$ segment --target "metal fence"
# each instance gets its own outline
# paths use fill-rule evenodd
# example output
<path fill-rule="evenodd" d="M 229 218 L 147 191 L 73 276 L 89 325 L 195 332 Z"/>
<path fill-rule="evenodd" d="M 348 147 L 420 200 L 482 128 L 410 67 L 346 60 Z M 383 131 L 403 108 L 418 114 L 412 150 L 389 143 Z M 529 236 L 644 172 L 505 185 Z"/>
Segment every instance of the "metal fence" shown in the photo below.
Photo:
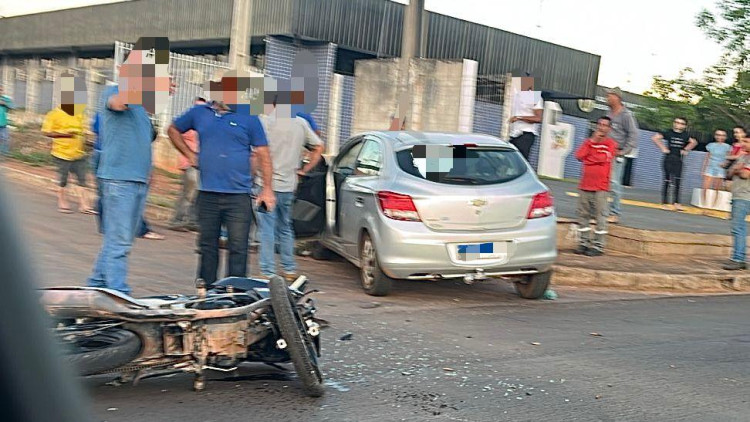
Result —
<path fill-rule="evenodd" d="M 154 118 L 163 135 L 170 122 L 176 117 L 191 107 L 196 97 L 204 95 L 203 88 L 205 81 L 218 79 L 230 68 L 228 63 L 197 56 L 192 56 L 174 53 L 170 53 L 169 70 L 177 85 L 176 93 L 171 97 L 169 104 L 164 112 Z M 113 71 L 115 84 L 117 81 L 117 67 L 124 62 L 125 53 L 133 48 L 132 44 L 117 41 L 115 44 L 114 67 Z"/>

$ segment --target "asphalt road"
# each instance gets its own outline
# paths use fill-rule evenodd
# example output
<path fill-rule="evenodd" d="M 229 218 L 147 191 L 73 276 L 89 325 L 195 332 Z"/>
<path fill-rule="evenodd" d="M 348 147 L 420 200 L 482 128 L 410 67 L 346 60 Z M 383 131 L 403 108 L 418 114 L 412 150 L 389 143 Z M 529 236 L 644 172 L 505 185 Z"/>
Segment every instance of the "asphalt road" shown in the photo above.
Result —
<path fill-rule="evenodd" d="M 389 297 L 375 299 L 362 293 L 356 283 L 356 270 L 344 261 L 318 262 L 302 257 L 299 264 L 318 290 L 319 315 L 332 323 L 323 335 L 323 369 L 329 386 L 323 399 L 304 398 L 293 373 L 261 365 L 245 365 L 235 374 L 212 373 L 205 392 L 193 393 L 190 374 L 143 380 L 139 385 L 110 386 L 108 376 L 84 379 L 92 413 L 101 421 L 368 421 L 572 421 L 750 421 L 750 364 L 750 296 L 671 297 L 622 292 L 558 289 L 559 301 L 529 301 L 517 298 L 511 286 L 499 281 L 469 286 L 454 282 L 400 282 Z M 52 192 L 31 192 L 16 184 L 10 186 L 12 202 L 40 285 L 82 284 L 91 267 L 100 242 L 92 216 L 57 214 Z M 190 293 L 195 270 L 194 238 L 187 234 L 166 232 L 167 241 L 138 241 L 132 253 L 131 283 L 136 296 L 157 293 Z M 351 333 L 351 340 L 339 339 Z"/>

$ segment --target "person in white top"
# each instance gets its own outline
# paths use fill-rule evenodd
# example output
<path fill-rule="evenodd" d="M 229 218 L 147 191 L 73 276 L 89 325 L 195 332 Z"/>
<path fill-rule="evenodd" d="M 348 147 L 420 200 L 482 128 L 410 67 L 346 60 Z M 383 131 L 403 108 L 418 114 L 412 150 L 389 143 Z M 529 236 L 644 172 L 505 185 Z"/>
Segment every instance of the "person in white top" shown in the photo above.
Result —
<path fill-rule="evenodd" d="M 539 125 L 542 121 L 543 103 L 540 92 L 529 90 L 519 91 L 515 96 L 513 104 L 512 115 L 510 119 L 510 143 L 517 147 L 519 151 L 528 162 L 531 149 L 537 135 L 539 135 Z"/>

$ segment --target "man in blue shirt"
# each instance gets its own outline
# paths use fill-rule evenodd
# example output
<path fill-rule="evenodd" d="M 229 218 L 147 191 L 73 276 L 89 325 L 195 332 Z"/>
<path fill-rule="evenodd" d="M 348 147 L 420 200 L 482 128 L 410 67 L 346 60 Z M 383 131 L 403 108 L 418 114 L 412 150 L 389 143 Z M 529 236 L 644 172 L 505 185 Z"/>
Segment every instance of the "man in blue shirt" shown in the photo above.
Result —
<path fill-rule="evenodd" d="M 95 140 L 90 161 L 91 169 L 96 178 L 97 192 L 98 197 L 96 206 L 97 218 L 99 226 L 99 233 L 103 233 L 103 228 L 102 183 L 100 178 L 96 177 L 99 165 L 101 150 L 101 143 L 99 135 L 101 126 L 101 113 L 97 112 L 91 125 L 92 131 L 95 136 Z M 141 217 L 141 221 L 138 227 L 137 233 L 137 237 L 152 240 L 164 240 L 164 236 L 153 231 L 144 214 Z"/>
<path fill-rule="evenodd" d="M 248 238 L 252 212 L 252 177 L 250 157 L 254 151 L 258 161 L 265 187 L 258 197 L 258 204 L 272 210 L 275 205 L 275 199 L 272 189 L 272 170 L 266 135 L 259 118 L 249 113 L 249 107 L 227 106 L 219 102 L 213 107 L 207 104 L 195 106 L 176 119 L 168 130 L 168 134 L 175 147 L 200 169 L 200 188 L 197 204 L 200 233 L 199 237 L 200 259 L 198 274 L 209 286 L 216 281 L 219 259 L 219 238 L 222 224 L 227 228 L 229 253 L 227 269 L 227 276 L 245 277 L 247 273 Z M 193 129 L 198 133 L 199 151 L 197 155 L 186 146 L 181 134 Z"/>
<path fill-rule="evenodd" d="M 155 137 L 149 114 L 144 106 L 154 111 L 156 105 L 163 97 L 162 89 L 168 89 L 170 93 L 172 88 L 166 68 L 169 64 L 160 62 L 165 56 L 158 50 L 154 60 L 151 50 L 163 48 L 163 38 L 140 38 L 120 69 L 122 91 L 117 85 L 106 88 L 102 95 L 100 104 L 101 116 L 99 139 L 101 144 L 99 164 L 96 175 L 100 180 L 102 189 L 103 243 L 92 274 L 86 283 L 92 287 L 106 287 L 130 295 L 131 289 L 127 284 L 128 258 L 145 205 L 152 162 L 151 144 Z M 148 91 L 149 86 L 155 91 Z"/>
<path fill-rule="evenodd" d="M 4 88 L 0 85 L 0 155 L 8 155 L 10 150 L 9 133 L 7 126 L 8 123 L 7 112 L 14 108 L 13 103 L 10 97 L 4 94 Z"/>

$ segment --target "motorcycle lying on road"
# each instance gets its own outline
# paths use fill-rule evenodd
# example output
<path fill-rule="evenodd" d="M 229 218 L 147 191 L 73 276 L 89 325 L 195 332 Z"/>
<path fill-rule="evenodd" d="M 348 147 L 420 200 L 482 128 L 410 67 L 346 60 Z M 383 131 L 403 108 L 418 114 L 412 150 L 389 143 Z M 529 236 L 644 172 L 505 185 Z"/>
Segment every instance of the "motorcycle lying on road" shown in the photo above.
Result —
<path fill-rule="evenodd" d="M 303 275 L 289 286 L 282 277 L 274 276 L 270 280 L 231 277 L 215 282 L 208 291 L 203 280 L 197 280 L 197 294 L 192 296 L 178 295 L 156 296 L 136 299 L 110 289 L 82 287 L 56 287 L 41 290 L 41 301 L 53 319 L 55 336 L 65 345 L 65 359 L 83 376 L 103 374 L 121 374 L 120 380 L 138 382 L 141 378 L 174 373 L 178 371 L 195 373 L 194 389 L 198 391 L 205 389 L 205 370 L 234 371 L 240 362 L 261 362 L 273 365 L 291 361 L 307 395 L 317 397 L 324 393 L 322 373 L 319 368 L 321 320 L 315 318 L 316 306 L 305 291 L 307 280 Z"/>

